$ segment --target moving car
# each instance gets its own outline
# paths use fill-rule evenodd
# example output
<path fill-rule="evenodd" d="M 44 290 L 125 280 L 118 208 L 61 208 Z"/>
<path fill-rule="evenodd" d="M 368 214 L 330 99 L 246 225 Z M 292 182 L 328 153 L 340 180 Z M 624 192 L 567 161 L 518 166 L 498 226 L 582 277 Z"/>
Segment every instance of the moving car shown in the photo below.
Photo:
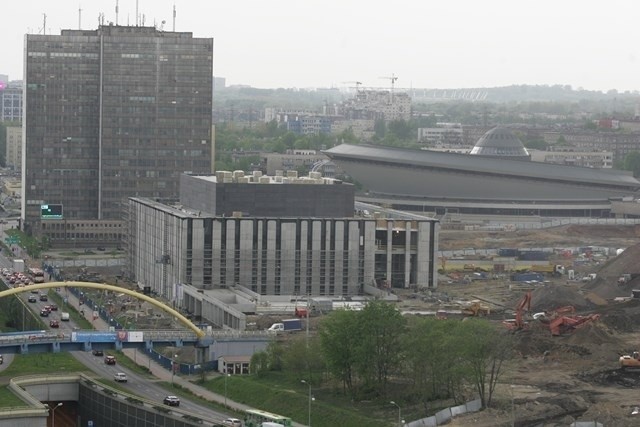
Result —
<path fill-rule="evenodd" d="M 40 311 L 40 316 L 43 317 L 48 317 L 49 315 L 49 311 L 44 309 Z"/>
<path fill-rule="evenodd" d="M 108 365 L 115 365 L 116 363 L 116 358 L 113 356 L 106 356 L 104 360 L 104 363 Z"/>
<path fill-rule="evenodd" d="M 50 320 L 49 324 L 51 328 L 59 328 L 59 321 L 54 319 L 53 319 L 51 320 Z"/>
<path fill-rule="evenodd" d="M 174 406 L 178 407 L 180 404 L 180 400 L 177 396 L 169 395 L 170 396 L 166 396 L 163 401 L 163 404 L 170 406 Z"/>
<path fill-rule="evenodd" d="M 128 379 L 126 374 L 121 372 L 117 372 L 119 373 L 114 374 L 114 380 L 117 382 L 127 382 Z"/>
<path fill-rule="evenodd" d="M 28 298 L 28 302 L 32 303 L 36 303 L 37 302 L 37 298 L 33 295 L 30 295 Z"/>
<path fill-rule="evenodd" d="M 3 364 L 3 357 L 4 356 L 0 355 L 0 364 Z"/>
<path fill-rule="evenodd" d="M 93 355 L 96 356 L 102 356 L 104 355 L 103 350 L 100 350 L 94 349 L 92 352 Z"/>
<path fill-rule="evenodd" d="M 236 418 L 228 418 L 222 421 L 224 426 L 235 427 L 241 427 L 243 426 L 242 421 Z"/>
<path fill-rule="evenodd" d="M 50 310 L 53 311 L 58 311 L 58 306 L 55 304 L 50 304 Z"/>
<path fill-rule="evenodd" d="M 45 294 L 40 294 L 39 298 L 41 302 L 42 301 L 48 301 L 48 296 Z"/>

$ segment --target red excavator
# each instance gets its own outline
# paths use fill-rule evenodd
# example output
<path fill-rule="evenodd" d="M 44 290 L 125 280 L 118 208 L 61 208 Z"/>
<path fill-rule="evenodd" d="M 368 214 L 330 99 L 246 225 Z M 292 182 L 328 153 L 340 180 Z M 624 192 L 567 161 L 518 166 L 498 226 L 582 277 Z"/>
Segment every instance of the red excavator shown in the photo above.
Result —
<path fill-rule="evenodd" d="M 528 291 L 523 297 L 516 306 L 515 311 L 516 312 L 515 319 L 511 319 L 503 321 L 503 324 L 509 329 L 513 331 L 528 329 L 528 323 L 524 321 L 523 315 L 525 311 L 530 311 L 532 295 L 531 291 Z"/>

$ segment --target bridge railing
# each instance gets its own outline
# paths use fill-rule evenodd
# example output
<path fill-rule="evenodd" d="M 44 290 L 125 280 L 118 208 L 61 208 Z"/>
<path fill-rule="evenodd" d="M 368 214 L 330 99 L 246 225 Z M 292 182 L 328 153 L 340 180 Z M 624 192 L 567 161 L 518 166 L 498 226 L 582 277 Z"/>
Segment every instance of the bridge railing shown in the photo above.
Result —
<path fill-rule="evenodd" d="M 27 331 L 23 333 L 18 333 L 0 334 L 0 346 L 5 345 L 29 343 L 34 344 L 40 342 L 80 342 L 91 341 L 90 336 L 103 337 L 110 332 L 116 341 L 120 331 L 109 332 L 90 330 L 78 330 L 73 332 L 67 331 Z M 198 341 L 199 337 L 193 332 L 189 330 L 177 330 L 145 330 L 125 331 L 129 333 L 138 332 L 142 332 L 142 341 L 175 341 L 179 340 L 188 341 Z M 274 336 L 272 331 L 246 331 L 224 330 L 215 330 L 207 333 L 207 336 L 217 339 L 234 338 L 245 338 Z M 83 337 L 80 339 L 73 339 L 73 333 Z M 95 342 L 104 342 L 101 338 Z M 128 338 L 124 338 L 123 341 L 128 341 Z"/>

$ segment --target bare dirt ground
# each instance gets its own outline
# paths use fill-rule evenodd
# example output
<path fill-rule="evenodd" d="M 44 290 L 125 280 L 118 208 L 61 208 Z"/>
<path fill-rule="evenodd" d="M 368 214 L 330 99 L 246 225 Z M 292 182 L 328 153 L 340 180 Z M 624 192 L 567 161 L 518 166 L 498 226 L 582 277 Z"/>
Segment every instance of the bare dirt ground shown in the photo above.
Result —
<path fill-rule="evenodd" d="M 568 282 L 566 278 L 554 279 L 543 285 L 534 286 L 531 311 L 528 315 L 529 329 L 515 333 L 517 350 L 507 364 L 497 390 L 495 407 L 481 412 L 456 417 L 449 426 L 567 426 L 576 421 L 596 421 L 606 426 L 640 426 L 640 414 L 631 415 L 635 408 L 640 407 L 640 370 L 634 372 L 619 370 L 618 356 L 640 349 L 640 299 L 614 303 L 613 298 L 620 296 L 629 297 L 632 289 L 640 288 L 640 277 L 623 286 L 618 285 L 617 278 L 624 273 L 640 273 L 639 226 L 567 226 L 543 231 L 488 233 L 456 231 L 441 231 L 440 250 L 455 250 L 465 248 L 500 248 L 601 246 L 627 248 L 621 255 L 580 268 L 598 273 L 597 279 L 590 283 Z M 449 284 L 443 279 L 436 294 L 429 297 L 429 301 L 442 300 L 440 306 L 447 306 L 457 299 L 483 298 L 496 303 L 490 317 L 500 331 L 501 319 L 513 317 L 512 310 L 525 292 L 523 288 L 498 280 L 475 282 L 468 284 Z M 599 313 L 601 319 L 559 336 L 552 336 L 547 326 L 531 318 L 530 314 L 566 305 L 574 305 L 580 315 Z M 414 299 L 407 299 L 400 303 L 407 309 L 416 309 Z M 512 333 L 505 329 L 501 333 Z"/>

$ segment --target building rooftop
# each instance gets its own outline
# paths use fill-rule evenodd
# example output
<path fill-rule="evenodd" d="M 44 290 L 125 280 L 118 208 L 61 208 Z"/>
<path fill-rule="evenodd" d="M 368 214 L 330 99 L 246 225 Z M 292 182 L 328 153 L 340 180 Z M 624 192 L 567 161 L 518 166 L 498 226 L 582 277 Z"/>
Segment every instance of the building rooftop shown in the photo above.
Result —
<path fill-rule="evenodd" d="M 485 133 L 478 141 L 470 153 L 472 155 L 477 155 L 499 157 L 517 157 L 525 159 L 529 157 L 529 154 L 519 139 L 508 129 L 500 127 L 496 127 Z"/>

